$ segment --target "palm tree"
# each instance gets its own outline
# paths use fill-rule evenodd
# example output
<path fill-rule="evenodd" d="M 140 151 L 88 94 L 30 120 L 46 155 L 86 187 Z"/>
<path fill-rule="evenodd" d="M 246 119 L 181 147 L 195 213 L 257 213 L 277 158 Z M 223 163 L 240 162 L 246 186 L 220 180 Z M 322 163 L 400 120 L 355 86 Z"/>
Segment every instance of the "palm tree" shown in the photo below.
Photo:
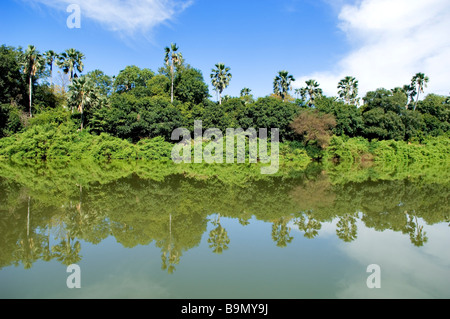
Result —
<path fill-rule="evenodd" d="M 226 67 L 224 63 L 219 63 L 215 65 L 216 69 L 212 69 L 211 78 L 212 84 L 215 88 L 215 89 L 218 94 L 219 104 L 222 104 L 222 100 L 221 95 L 224 90 L 229 84 L 232 77 L 232 75 L 230 72 L 231 69 L 228 67 Z"/>
<path fill-rule="evenodd" d="M 317 98 L 323 95 L 323 92 L 321 88 L 319 88 L 319 83 L 312 79 L 305 82 L 307 86 L 303 90 L 302 92 L 304 97 L 309 96 L 308 105 L 313 106 L 316 99 Z"/>
<path fill-rule="evenodd" d="M 214 253 L 218 254 L 222 254 L 224 250 L 227 250 L 230 242 L 230 240 L 226 230 L 221 226 L 220 221 L 220 215 L 219 213 L 217 220 L 213 221 L 213 225 L 218 227 L 210 231 L 208 242 L 210 244 L 209 247 L 212 248 Z"/>
<path fill-rule="evenodd" d="M 284 103 L 286 97 L 288 93 L 292 88 L 292 82 L 296 80 L 295 79 L 292 75 L 289 75 L 288 71 L 284 70 L 283 71 L 279 71 L 278 74 L 274 79 L 273 87 L 274 91 L 274 94 L 279 95 L 282 99 Z"/>
<path fill-rule="evenodd" d="M 294 91 L 296 95 L 296 98 L 299 99 L 299 98 L 302 94 L 302 90 L 299 88 L 295 89 Z"/>
<path fill-rule="evenodd" d="M 75 49 L 71 48 L 62 53 L 59 57 L 57 64 L 64 72 L 64 73 L 69 74 L 69 81 L 72 82 L 72 79 L 78 75 L 74 72 L 76 70 L 81 73 L 84 69 L 84 65 L 82 61 L 85 57 L 83 53 Z"/>
<path fill-rule="evenodd" d="M 247 88 L 243 88 L 240 93 L 240 96 L 243 97 L 250 96 L 251 90 L 252 89 Z"/>
<path fill-rule="evenodd" d="M 417 73 L 412 79 L 411 86 L 414 87 L 417 93 L 417 97 L 415 102 L 414 105 L 414 111 L 416 110 L 417 104 L 419 99 L 420 93 L 424 93 L 424 87 L 427 87 L 427 83 L 429 82 L 429 78 L 423 73 Z"/>
<path fill-rule="evenodd" d="M 42 56 L 36 49 L 34 45 L 29 45 L 22 57 L 22 63 L 24 67 L 24 72 L 27 76 L 29 81 L 29 114 L 32 118 L 32 97 L 33 77 L 35 77 L 38 71 L 42 69 L 44 64 L 44 60 Z"/>
<path fill-rule="evenodd" d="M 277 246 L 282 248 L 287 246 L 287 244 L 291 243 L 294 238 L 294 237 L 290 235 L 291 228 L 287 225 L 289 221 L 289 218 L 283 217 L 273 222 L 272 227 L 272 231 L 271 235 L 273 240 L 276 244 Z"/>
<path fill-rule="evenodd" d="M 413 103 L 415 95 L 417 94 L 415 90 L 415 87 L 411 85 L 405 85 L 402 87 L 397 87 L 393 89 L 391 89 L 391 92 L 394 94 L 403 94 L 406 98 L 407 99 L 406 103 L 405 108 L 408 109 L 410 104 Z M 411 99 L 411 103 L 410 101 Z"/>
<path fill-rule="evenodd" d="M 341 216 L 336 226 L 336 233 L 339 238 L 346 242 L 350 242 L 354 241 L 357 237 L 357 232 L 356 217 L 351 214 L 346 214 L 343 216 Z"/>
<path fill-rule="evenodd" d="M 345 104 L 356 104 L 357 102 L 358 90 L 358 82 L 355 77 L 347 76 L 345 78 L 341 80 L 338 84 L 338 89 L 339 89 L 338 93 L 340 98 L 344 100 Z"/>
<path fill-rule="evenodd" d="M 50 76 L 51 86 L 53 89 L 53 75 L 52 77 L 53 71 L 53 64 L 59 57 L 57 53 L 52 50 L 49 50 L 45 52 L 45 55 L 46 63 L 49 67 L 50 71 Z"/>
<path fill-rule="evenodd" d="M 58 245 L 52 247 L 52 251 L 54 252 L 54 257 L 64 265 L 68 266 L 69 265 L 79 262 L 81 259 L 80 253 L 81 249 L 81 245 L 79 241 L 73 242 L 75 239 L 66 232 L 66 238 L 61 241 Z"/>
<path fill-rule="evenodd" d="M 312 211 L 308 211 L 295 221 L 294 224 L 296 224 L 300 230 L 304 232 L 304 237 L 309 239 L 313 239 L 314 238 L 319 234 L 318 232 L 321 228 L 322 224 L 311 215 L 313 215 Z"/>
<path fill-rule="evenodd" d="M 418 222 L 417 216 L 409 215 L 408 212 L 405 212 L 407 216 L 408 220 L 405 227 L 404 226 L 403 233 L 409 234 L 412 245 L 413 244 L 418 247 L 420 247 L 424 245 L 428 240 L 427 233 L 423 231 L 423 226 L 419 225 L 419 220 Z"/>
<path fill-rule="evenodd" d="M 165 60 L 166 65 L 169 69 L 169 71 L 171 82 L 171 101 L 173 104 L 174 96 L 174 79 L 175 67 L 181 65 L 182 61 L 182 54 L 179 52 L 177 52 L 179 48 L 175 45 L 177 44 L 172 43 L 170 47 L 166 47 L 165 50 L 165 57 L 164 62 Z"/>
<path fill-rule="evenodd" d="M 83 130 L 84 122 L 84 112 L 86 108 L 91 107 L 98 103 L 100 94 L 94 82 L 90 76 L 84 76 L 79 78 L 74 79 L 69 87 L 69 103 L 77 107 L 78 110 L 81 114 L 81 130 Z"/>

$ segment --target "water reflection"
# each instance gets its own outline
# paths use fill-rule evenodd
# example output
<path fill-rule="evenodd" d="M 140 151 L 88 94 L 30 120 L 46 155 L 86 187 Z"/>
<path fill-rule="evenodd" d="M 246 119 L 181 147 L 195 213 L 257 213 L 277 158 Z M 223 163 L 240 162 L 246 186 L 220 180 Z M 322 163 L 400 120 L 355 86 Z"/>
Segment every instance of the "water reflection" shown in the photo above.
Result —
<path fill-rule="evenodd" d="M 443 174 L 414 174 L 410 169 L 406 177 L 402 171 L 388 175 L 373 168 L 344 176 L 317 166 L 293 175 L 272 177 L 226 168 L 218 174 L 206 171 L 195 172 L 169 166 L 147 167 L 142 164 L 115 163 L 103 166 L 79 163 L 75 165 L 65 163 L 22 165 L 1 162 L 0 171 L 0 268 L 22 264 L 27 270 L 38 260 L 56 260 L 65 266 L 82 261 L 81 241 L 98 244 L 111 235 L 124 247 L 153 244 L 161 250 L 161 269 L 172 274 L 181 262 L 183 253 L 199 245 L 205 233 L 211 253 L 221 254 L 227 251 L 232 240 L 220 222 L 223 217 L 235 219 L 243 226 L 248 225 L 252 218 L 271 224 L 271 237 L 275 246 L 281 249 L 294 242 L 293 228 L 312 240 L 318 238 L 323 224 L 336 221 L 336 236 L 346 244 L 357 240 L 359 223 L 378 231 L 391 230 L 408 236 L 412 245 L 419 247 L 426 245 L 428 238 L 424 223 L 430 225 L 449 222 L 448 205 L 449 181 Z"/>

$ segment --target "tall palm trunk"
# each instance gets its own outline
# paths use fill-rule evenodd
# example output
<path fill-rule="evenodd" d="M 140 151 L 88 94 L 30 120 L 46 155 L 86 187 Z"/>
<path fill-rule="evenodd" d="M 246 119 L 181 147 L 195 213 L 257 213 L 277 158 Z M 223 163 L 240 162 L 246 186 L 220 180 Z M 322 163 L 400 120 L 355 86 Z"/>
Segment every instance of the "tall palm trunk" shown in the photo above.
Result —
<path fill-rule="evenodd" d="M 32 116 L 32 75 L 30 75 L 29 78 L 29 109 L 30 119 Z"/>
<path fill-rule="evenodd" d="M 174 99 L 174 68 L 172 64 L 171 71 L 171 103 L 173 103 Z"/>
<path fill-rule="evenodd" d="M 51 64 L 50 69 L 50 80 L 51 84 L 50 82 L 52 90 L 52 92 L 54 88 L 53 87 L 53 77 L 52 73 L 53 75 L 52 66 Z"/>
<path fill-rule="evenodd" d="M 419 100 L 420 92 L 420 87 L 417 93 L 417 98 L 414 105 L 414 111 L 416 111 L 416 108 Z"/>

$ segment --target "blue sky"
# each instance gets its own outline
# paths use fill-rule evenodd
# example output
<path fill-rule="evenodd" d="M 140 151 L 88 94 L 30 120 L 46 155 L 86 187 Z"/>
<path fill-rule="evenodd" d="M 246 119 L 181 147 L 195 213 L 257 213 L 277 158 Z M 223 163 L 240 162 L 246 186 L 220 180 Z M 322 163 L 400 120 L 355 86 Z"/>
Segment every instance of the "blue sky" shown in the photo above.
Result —
<path fill-rule="evenodd" d="M 216 63 L 222 62 L 231 68 L 233 79 L 224 94 L 237 95 L 243 87 L 251 88 L 255 96 L 265 96 L 272 92 L 273 79 L 278 71 L 286 69 L 297 79 L 294 87 L 303 87 L 305 80 L 313 78 L 319 82 L 327 95 L 336 95 L 337 82 L 346 75 L 356 76 L 360 83 L 361 94 L 379 87 L 391 88 L 407 84 L 416 72 L 425 72 L 431 79 L 428 91 L 447 95 L 450 91 L 450 40 L 448 33 L 450 26 L 450 1 L 445 0 L 228 0 L 34 0 L 1 0 L 0 5 L 0 36 L 2 44 L 25 47 L 32 43 L 42 52 L 51 49 L 58 52 L 74 47 L 85 54 L 85 73 L 94 69 L 100 69 L 110 75 L 115 75 L 127 65 L 150 68 L 155 71 L 163 65 L 164 47 L 176 42 L 188 63 L 201 71 L 209 85 L 209 74 Z M 67 6 L 72 3 L 81 5 L 81 29 L 68 29 L 66 22 L 70 14 L 66 12 Z"/>

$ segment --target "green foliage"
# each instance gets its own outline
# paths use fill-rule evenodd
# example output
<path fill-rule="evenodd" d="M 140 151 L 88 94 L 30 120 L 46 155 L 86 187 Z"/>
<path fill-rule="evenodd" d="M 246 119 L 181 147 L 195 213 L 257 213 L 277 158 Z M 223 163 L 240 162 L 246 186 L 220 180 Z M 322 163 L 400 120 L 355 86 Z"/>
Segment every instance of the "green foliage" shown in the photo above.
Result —
<path fill-rule="evenodd" d="M 170 88 L 171 84 L 170 79 L 166 76 L 161 74 L 157 74 L 148 81 L 147 80 L 146 86 L 152 97 L 153 96 L 160 96 L 170 98 Z"/>
<path fill-rule="evenodd" d="M 147 68 L 142 69 L 138 67 L 133 65 L 134 66 L 128 66 L 123 70 L 121 70 L 115 79 L 114 84 L 114 90 L 119 93 L 127 92 L 135 88 L 140 87 L 146 87 L 147 82 L 154 76 L 154 72 Z"/>
<path fill-rule="evenodd" d="M 33 99 L 33 114 L 39 113 L 41 111 L 47 109 L 52 109 L 60 107 L 65 103 L 64 99 L 60 96 L 56 95 L 53 91 L 49 86 L 45 84 L 36 85 L 34 90 Z"/>
<path fill-rule="evenodd" d="M 369 141 L 365 139 L 360 137 L 356 138 L 350 138 L 335 136 L 331 139 L 329 147 L 326 150 L 325 160 L 331 160 L 337 162 L 348 162 L 352 163 L 357 162 L 357 163 L 365 160 L 370 160 L 374 157 L 370 152 L 371 147 Z"/>
<path fill-rule="evenodd" d="M 171 159 L 171 155 L 173 144 L 167 142 L 161 137 L 156 137 L 152 139 L 143 139 L 139 141 L 136 145 L 137 157 L 140 159 L 156 161 L 167 160 Z"/>
<path fill-rule="evenodd" d="M 294 133 L 290 127 L 290 125 L 299 112 L 299 108 L 295 105 L 291 103 L 285 103 L 273 97 L 266 97 L 264 98 L 260 98 L 253 104 L 249 104 L 245 110 L 243 115 L 238 122 L 245 129 L 250 127 L 257 128 L 267 128 L 269 131 L 273 128 L 278 128 L 280 132 L 280 141 L 292 140 L 294 136 Z"/>
<path fill-rule="evenodd" d="M 407 98 L 404 93 L 400 92 L 383 89 L 377 89 L 376 91 L 372 91 L 367 93 L 364 99 L 365 104 L 362 108 L 364 113 L 376 108 L 380 108 L 387 112 L 391 111 L 396 114 L 400 114 L 401 111 L 406 108 L 407 102 Z"/>
<path fill-rule="evenodd" d="M 111 107 L 93 112 L 91 123 L 93 132 L 100 133 L 105 132 L 114 136 L 136 142 L 143 138 L 150 138 L 160 136 L 170 141 L 172 131 L 182 125 L 182 117 L 179 109 L 172 105 L 169 99 L 161 96 L 138 98 L 128 92 L 120 95 L 113 95 L 111 99 Z"/>
<path fill-rule="evenodd" d="M 382 108 L 378 107 L 363 113 L 363 118 L 364 124 L 363 135 L 370 139 L 377 139 L 390 140 L 388 139 L 403 140 L 405 137 L 405 127 L 399 115 L 391 111 L 386 111 Z"/>
<path fill-rule="evenodd" d="M 21 74 L 21 67 L 20 62 L 21 50 L 3 45 L 0 48 L 0 104 L 16 102 L 16 104 L 25 105 L 26 101 L 24 100 L 27 95 L 26 84 Z"/>
<path fill-rule="evenodd" d="M 333 130 L 333 133 L 340 136 L 344 135 L 352 137 L 360 136 L 363 128 L 363 120 L 362 116 L 361 111 L 356 105 L 352 104 L 346 104 L 333 98 L 322 96 L 317 98 L 315 102 L 315 107 L 318 111 L 329 114 L 333 115 L 336 121 L 336 125 Z"/>
<path fill-rule="evenodd" d="M 221 130 L 225 134 L 226 129 L 232 127 L 232 123 L 233 121 L 232 117 L 228 114 L 222 105 L 208 101 L 205 105 L 202 116 L 203 123 L 202 124 L 204 129 L 215 128 Z"/>
<path fill-rule="evenodd" d="M 402 141 L 380 141 L 374 142 L 373 148 L 373 152 L 376 161 L 389 162 L 401 162 L 405 163 L 416 162 L 447 162 L 450 157 L 450 142 L 448 138 L 442 137 L 437 138 L 429 138 L 421 144 L 415 143 L 409 144 Z"/>
<path fill-rule="evenodd" d="M 209 91 L 208 87 L 204 81 L 202 73 L 198 70 L 191 68 L 187 68 L 180 72 L 177 72 L 174 82 L 174 90 L 175 98 L 184 103 L 191 102 L 189 103 L 199 104 L 209 97 Z"/>
<path fill-rule="evenodd" d="M 29 127 L 38 126 L 42 126 L 47 125 L 56 126 L 56 127 L 62 124 L 72 120 L 72 114 L 68 111 L 61 108 L 56 109 L 51 109 L 40 113 L 36 115 L 31 119 L 29 121 Z M 72 123 L 75 124 L 75 122 Z"/>
<path fill-rule="evenodd" d="M 78 159 L 82 158 L 111 159 L 118 158 L 123 159 L 136 158 L 136 153 L 133 145 L 126 141 L 103 134 L 96 136 L 92 135 L 87 132 L 77 132 L 73 123 L 66 122 L 58 126 L 54 124 L 37 125 L 33 125 L 24 132 L 7 139 L 0 139 L 0 156 L 15 159 L 44 159 L 71 158 Z M 43 118 L 37 118 L 38 123 Z"/>
<path fill-rule="evenodd" d="M 15 133 L 20 131 L 23 127 L 21 120 L 20 121 L 21 112 L 18 108 L 9 104 L 0 104 L 0 138 L 10 136 Z"/>
<path fill-rule="evenodd" d="M 106 75 L 103 71 L 97 69 L 88 73 L 87 72 L 87 76 L 91 78 L 95 85 L 99 93 L 103 96 L 108 96 L 112 93 L 113 87 L 113 80 L 110 76 Z"/>

